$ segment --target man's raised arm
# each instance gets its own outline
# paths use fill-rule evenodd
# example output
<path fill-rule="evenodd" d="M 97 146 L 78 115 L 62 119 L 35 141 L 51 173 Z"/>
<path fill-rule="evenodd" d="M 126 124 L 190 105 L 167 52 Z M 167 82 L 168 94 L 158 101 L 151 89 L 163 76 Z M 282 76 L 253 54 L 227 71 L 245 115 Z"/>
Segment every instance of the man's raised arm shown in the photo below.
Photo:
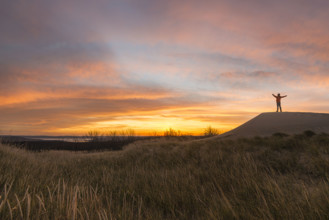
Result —
<path fill-rule="evenodd" d="M 278 97 L 273 94 L 272 95 L 276 98 Z"/>
<path fill-rule="evenodd" d="M 287 95 L 286 95 L 284 96 L 280 97 L 283 98 L 287 97 Z"/>

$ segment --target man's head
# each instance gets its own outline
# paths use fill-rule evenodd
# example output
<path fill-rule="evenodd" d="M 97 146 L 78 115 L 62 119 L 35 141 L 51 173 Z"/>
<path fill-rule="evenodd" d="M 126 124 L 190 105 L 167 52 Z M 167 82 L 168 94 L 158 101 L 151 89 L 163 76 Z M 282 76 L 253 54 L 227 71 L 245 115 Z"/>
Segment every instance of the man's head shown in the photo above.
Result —
<path fill-rule="evenodd" d="M 278 93 L 278 96 L 280 96 L 280 93 Z"/>

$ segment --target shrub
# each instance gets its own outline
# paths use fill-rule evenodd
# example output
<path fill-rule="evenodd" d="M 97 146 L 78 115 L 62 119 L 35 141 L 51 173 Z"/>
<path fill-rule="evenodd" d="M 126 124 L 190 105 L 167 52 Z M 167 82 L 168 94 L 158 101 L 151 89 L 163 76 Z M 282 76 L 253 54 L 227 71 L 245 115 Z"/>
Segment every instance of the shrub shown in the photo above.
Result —
<path fill-rule="evenodd" d="M 304 135 L 308 137 L 312 137 L 312 136 L 316 135 L 316 133 L 310 130 L 307 130 L 303 132 Z"/>
<path fill-rule="evenodd" d="M 172 128 L 167 129 L 169 130 L 164 131 L 164 136 L 167 137 L 173 137 L 182 136 L 182 135 L 181 131 L 172 129 Z"/>
<path fill-rule="evenodd" d="M 204 136 L 208 137 L 213 136 L 215 136 L 219 134 L 219 131 L 216 129 L 211 127 L 211 126 L 207 126 L 209 127 L 205 128 L 204 132 Z"/>
<path fill-rule="evenodd" d="M 283 138 L 284 137 L 288 137 L 289 135 L 284 133 L 278 132 L 275 133 L 271 136 L 275 137 L 279 137 Z"/>

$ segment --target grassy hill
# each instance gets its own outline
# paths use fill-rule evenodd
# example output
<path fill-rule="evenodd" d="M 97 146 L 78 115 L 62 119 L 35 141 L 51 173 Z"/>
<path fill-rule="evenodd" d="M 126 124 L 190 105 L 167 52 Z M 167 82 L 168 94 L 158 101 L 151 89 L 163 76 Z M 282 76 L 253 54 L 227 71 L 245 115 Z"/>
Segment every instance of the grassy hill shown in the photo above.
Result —
<path fill-rule="evenodd" d="M 301 135 L 287 136 L 280 134 L 267 138 L 257 138 L 233 140 L 208 139 L 196 141 L 184 141 L 172 138 L 143 141 L 131 144 L 122 151 L 90 153 L 69 152 L 64 151 L 31 152 L 0 144 L 0 219 L 149 219 L 320 219 L 329 219 L 329 213 L 329 136 L 324 134 L 314 135 L 311 131 Z"/>
<path fill-rule="evenodd" d="M 267 112 L 258 115 L 240 126 L 220 136 L 220 137 L 239 138 L 243 137 L 266 136 L 270 136 L 274 133 L 279 132 L 283 132 L 287 134 L 297 134 L 302 132 L 306 130 L 311 130 L 318 133 L 329 133 L 329 114 L 325 113 L 294 112 Z"/>

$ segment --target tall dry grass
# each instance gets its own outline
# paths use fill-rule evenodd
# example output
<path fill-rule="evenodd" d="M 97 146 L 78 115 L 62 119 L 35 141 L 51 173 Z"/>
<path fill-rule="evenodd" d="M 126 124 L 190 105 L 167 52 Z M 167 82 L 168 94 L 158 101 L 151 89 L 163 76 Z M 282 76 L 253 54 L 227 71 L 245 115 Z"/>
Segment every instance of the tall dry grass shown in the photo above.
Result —
<path fill-rule="evenodd" d="M 184 142 L 173 139 L 160 139 L 134 143 L 121 152 L 88 153 L 66 152 L 55 151 L 36 153 L 29 152 L 4 145 L 0 146 L 0 182 L 1 186 L 0 211 L 0 219 L 329 219 L 329 186 L 328 182 L 329 162 L 329 137 L 325 135 L 300 135 L 292 137 L 282 137 L 260 138 L 222 141 L 214 139 Z"/>

